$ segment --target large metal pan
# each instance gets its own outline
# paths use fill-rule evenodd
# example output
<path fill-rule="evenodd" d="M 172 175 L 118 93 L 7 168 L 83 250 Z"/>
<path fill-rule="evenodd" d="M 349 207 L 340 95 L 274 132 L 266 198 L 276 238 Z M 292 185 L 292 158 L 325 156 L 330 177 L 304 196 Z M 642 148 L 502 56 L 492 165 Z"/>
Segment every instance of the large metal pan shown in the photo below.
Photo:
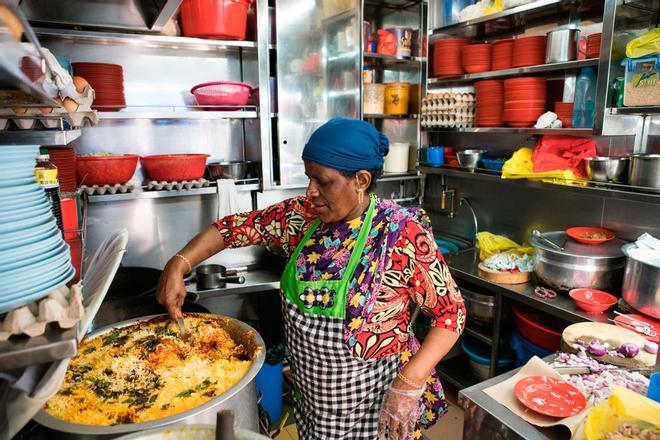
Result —
<path fill-rule="evenodd" d="M 566 233 L 562 231 L 544 233 L 541 237 L 531 235 L 530 243 L 536 250 L 534 259 L 535 263 L 535 273 L 542 283 L 554 289 L 562 291 L 585 287 L 603 290 L 619 296 L 625 264 L 625 257 L 620 248 L 626 243 L 618 239 L 599 245 L 587 245 L 578 243 L 567 237 Z M 546 239 L 564 249 L 559 250 L 545 241 Z"/>
<path fill-rule="evenodd" d="M 636 244 L 632 243 L 623 246 L 622 250 L 627 257 L 627 262 L 625 270 L 622 295 L 625 301 L 635 309 L 647 315 L 660 319 L 660 268 L 633 258 L 629 254 L 630 250 L 636 248 Z"/>
<path fill-rule="evenodd" d="M 54 417 L 42 410 L 34 417 L 35 421 L 52 431 L 48 434 L 48 439 L 106 439 L 115 438 L 129 433 L 151 429 L 174 424 L 215 424 L 217 412 L 222 409 L 233 409 L 236 416 L 235 421 L 237 427 L 257 432 L 258 422 L 257 397 L 255 377 L 262 366 L 265 358 L 265 347 L 261 336 L 250 326 L 240 321 L 227 317 L 223 317 L 226 321 L 225 330 L 239 343 L 243 344 L 253 357 L 252 365 L 244 377 L 226 392 L 212 399 L 199 407 L 161 419 L 142 423 L 107 426 L 98 426 L 70 423 Z M 138 322 L 166 315 L 151 315 L 125 321 L 99 329 L 89 334 L 88 338 L 93 338 L 119 328 L 126 327 Z"/>

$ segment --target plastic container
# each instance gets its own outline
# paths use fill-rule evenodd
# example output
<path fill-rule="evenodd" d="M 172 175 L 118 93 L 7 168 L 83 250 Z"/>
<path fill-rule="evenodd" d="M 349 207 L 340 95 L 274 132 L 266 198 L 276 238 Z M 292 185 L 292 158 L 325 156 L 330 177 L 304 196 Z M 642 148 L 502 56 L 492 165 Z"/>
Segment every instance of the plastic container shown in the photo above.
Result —
<path fill-rule="evenodd" d="M 490 355 L 491 347 L 469 336 L 464 335 L 461 340 L 461 346 L 463 350 L 467 355 L 470 361 L 470 368 L 475 377 L 481 381 L 489 379 L 490 359 Z M 500 352 L 498 357 L 497 366 L 498 370 L 514 366 L 514 355 L 510 352 Z"/>
<path fill-rule="evenodd" d="M 533 356 L 538 356 L 539 358 L 543 358 L 553 353 L 552 352 L 534 344 L 524 338 L 515 330 L 512 334 L 510 341 L 510 345 L 516 354 L 515 367 L 520 367 L 527 363 Z"/>
<path fill-rule="evenodd" d="M 61 204 L 60 197 L 60 187 L 58 179 L 58 169 L 50 160 L 50 155 L 41 153 L 36 158 L 36 164 L 34 172 L 37 183 L 43 187 L 51 206 L 51 210 L 56 220 L 58 228 L 62 231 L 64 230 L 63 225 Z"/>
<path fill-rule="evenodd" d="M 426 150 L 426 162 L 429 166 L 434 167 L 441 167 L 444 163 L 444 147 L 428 147 Z"/>
<path fill-rule="evenodd" d="M 242 82 L 228 81 L 218 81 L 214 82 L 210 82 L 197 85 L 192 88 L 191 92 L 200 106 L 209 106 L 204 108 L 208 110 L 222 110 L 231 111 L 236 110 L 242 106 L 247 105 L 252 89 L 250 85 Z M 216 106 L 223 106 L 217 109 Z"/>
<path fill-rule="evenodd" d="M 241 40 L 245 39 L 248 12 L 253 0 L 183 0 L 180 10 L 181 23 L 183 35 L 190 37 L 207 37 L 233 39 Z"/>
<path fill-rule="evenodd" d="M 363 85 L 364 91 L 364 114 L 383 114 L 385 111 L 385 91 L 386 87 L 385 84 L 380 84 L 372 83 Z"/>
<path fill-rule="evenodd" d="M 654 372 L 650 377 L 649 385 L 647 393 L 647 397 L 655 401 L 656 402 L 660 402 L 660 372 Z"/>
<path fill-rule="evenodd" d="M 576 84 L 573 119 L 573 127 L 578 128 L 592 128 L 594 120 L 596 85 L 596 75 L 593 67 L 583 67 L 577 79 Z"/>
<path fill-rule="evenodd" d="M 282 400 L 283 378 L 283 366 L 282 362 L 272 365 L 266 362 L 256 376 L 256 386 L 262 397 L 260 403 L 268 414 L 271 425 L 275 425 L 279 420 L 281 416 L 283 403 Z"/>
<path fill-rule="evenodd" d="M 660 104 L 660 81 L 657 79 L 660 74 L 660 55 L 650 56 L 627 60 L 624 81 L 624 95 L 623 102 L 624 106 L 647 106 Z"/>
<path fill-rule="evenodd" d="M 516 321 L 517 328 L 521 335 L 531 342 L 546 350 L 555 351 L 559 350 L 561 342 L 561 332 L 559 328 L 562 325 L 554 318 L 537 311 L 528 308 L 524 308 L 517 306 L 512 306 Z M 551 326 L 556 328 L 549 328 Z"/>
<path fill-rule="evenodd" d="M 391 83 L 385 84 L 385 95 L 384 110 L 385 114 L 400 115 L 404 115 L 408 113 L 410 87 L 410 83 L 397 82 L 399 83 Z"/>
<path fill-rule="evenodd" d="M 206 158 L 210 156 L 206 154 L 174 154 L 170 155 L 155 155 L 142 157 L 141 161 L 144 168 L 149 177 L 153 180 L 160 181 L 172 181 L 195 180 L 201 178 L 204 174 L 206 166 Z"/>
<path fill-rule="evenodd" d="M 412 28 L 404 27 L 392 27 L 385 30 L 395 36 L 397 44 L 397 48 L 395 54 L 398 57 L 410 57 L 412 52 L 412 38 L 413 32 Z"/>
<path fill-rule="evenodd" d="M 76 161 L 76 178 L 79 185 L 83 184 L 88 186 L 95 185 L 104 185 L 125 184 L 131 179 L 135 172 L 139 158 L 137 155 L 119 155 L 115 156 L 77 156 Z"/>
<path fill-rule="evenodd" d="M 393 173 L 404 173 L 408 171 L 408 159 L 410 143 L 394 142 L 390 144 L 389 153 L 385 156 L 384 167 L 384 172 Z"/>

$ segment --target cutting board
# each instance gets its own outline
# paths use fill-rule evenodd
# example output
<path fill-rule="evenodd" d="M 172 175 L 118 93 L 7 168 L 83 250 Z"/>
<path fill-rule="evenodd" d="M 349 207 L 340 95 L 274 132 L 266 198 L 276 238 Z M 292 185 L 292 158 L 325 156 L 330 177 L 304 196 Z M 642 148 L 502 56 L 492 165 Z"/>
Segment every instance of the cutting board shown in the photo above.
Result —
<path fill-rule="evenodd" d="M 493 270 L 487 267 L 482 263 L 478 263 L 478 273 L 481 278 L 500 284 L 520 284 L 528 282 L 531 276 L 531 272 L 506 272 Z"/>
<path fill-rule="evenodd" d="M 633 358 L 625 358 L 607 355 L 601 356 L 594 356 L 586 353 L 593 358 L 606 363 L 632 369 L 653 369 L 655 365 L 656 355 L 647 352 L 643 349 L 646 339 L 640 335 L 627 329 L 618 326 L 602 323 L 584 322 L 571 325 L 565 328 L 562 334 L 561 346 L 563 351 L 571 353 L 577 353 L 577 350 L 573 346 L 579 338 L 588 343 L 593 339 L 597 339 L 602 343 L 607 342 L 613 347 L 618 347 L 623 343 L 628 342 L 636 344 L 640 349 L 639 354 Z"/>

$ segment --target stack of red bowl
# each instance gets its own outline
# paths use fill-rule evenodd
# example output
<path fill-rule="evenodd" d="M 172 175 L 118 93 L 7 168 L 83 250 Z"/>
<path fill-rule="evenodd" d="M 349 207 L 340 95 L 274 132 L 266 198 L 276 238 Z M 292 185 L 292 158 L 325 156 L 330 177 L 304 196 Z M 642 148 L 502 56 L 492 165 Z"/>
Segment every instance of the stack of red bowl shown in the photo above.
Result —
<path fill-rule="evenodd" d="M 587 41 L 586 54 L 587 58 L 599 58 L 600 54 L 600 50 L 602 35 L 602 33 L 597 33 L 588 36 Z"/>
<path fill-rule="evenodd" d="M 492 70 L 502 70 L 511 68 L 512 66 L 513 47 L 514 41 L 511 39 L 506 39 L 504 40 L 499 40 L 494 42 L 492 46 Z"/>
<path fill-rule="evenodd" d="M 113 111 L 121 109 L 126 106 L 124 91 L 124 84 L 123 69 L 121 65 L 102 63 L 82 62 L 72 63 L 75 76 L 80 76 L 86 79 L 95 91 L 95 97 L 92 108 L 104 111 Z"/>
<path fill-rule="evenodd" d="M 546 82 L 545 78 L 528 77 L 521 77 L 504 80 L 504 106 L 503 119 L 509 126 L 516 127 L 531 127 L 545 111 L 546 97 Z"/>
<path fill-rule="evenodd" d="M 570 102 L 555 102 L 555 114 L 557 114 L 558 118 L 562 123 L 562 128 L 568 128 L 572 127 L 573 113 L 574 107 L 574 103 Z"/>
<path fill-rule="evenodd" d="M 476 108 L 475 125 L 482 127 L 498 127 L 503 126 L 503 110 L 504 102 L 502 81 L 494 80 L 487 80 L 475 82 L 476 102 Z"/>
<path fill-rule="evenodd" d="M 474 73 L 490 71 L 491 69 L 491 44 L 471 44 L 462 47 L 462 66 L 467 73 Z"/>
<path fill-rule="evenodd" d="M 458 76 L 464 73 L 462 65 L 462 48 L 470 42 L 466 39 L 454 38 L 456 39 L 446 39 L 438 40 L 433 43 L 433 76 Z"/>
<path fill-rule="evenodd" d="M 514 40 L 513 49 L 512 67 L 520 67 L 536 65 L 541 65 L 545 63 L 547 36 L 531 36 L 529 37 L 522 37 Z"/>
<path fill-rule="evenodd" d="M 75 192 L 77 188 L 76 183 L 76 174 L 75 170 L 76 162 L 76 154 L 73 148 L 61 148 L 50 148 L 48 149 L 50 160 L 58 169 L 58 179 L 61 192 Z"/>

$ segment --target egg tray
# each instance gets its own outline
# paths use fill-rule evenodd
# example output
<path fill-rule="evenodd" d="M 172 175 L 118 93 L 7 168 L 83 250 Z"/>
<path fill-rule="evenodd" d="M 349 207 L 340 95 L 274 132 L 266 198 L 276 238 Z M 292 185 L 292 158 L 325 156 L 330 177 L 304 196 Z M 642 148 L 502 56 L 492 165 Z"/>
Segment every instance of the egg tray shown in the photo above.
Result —
<path fill-rule="evenodd" d="M 80 190 L 89 196 L 96 195 L 114 194 L 118 194 L 130 193 L 134 191 L 135 185 L 131 183 L 127 183 L 125 184 L 117 184 L 111 185 L 107 184 L 103 185 L 94 185 L 90 186 L 86 185 L 81 185 L 79 188 Z"/>
<path fill-rule="evenodd" d="M 13 335 L 25 334 L 30 337 L 35 337 L 43 334 L 48 324 L 56 321 L 61 328 L 66 329 L 72 327 L 83 318 L 85 311 L 83 304 L 82 289 L 82 284 L 79 282 L 70 287 L 62 286 L 50 292 L 48 296 L 37 301 L 13 310 L 7 313 L 0 323 L 0 342 L 8 340 Z"/>
<path fill-rule="evenodd" d="M 459 116 L 455 115 L 423 115 L 421 121 L 421 125 L 426 128 L 430 127 L 434 128 L 438 127 L 445 128 L 466 128 L 474 126 L 474 115 Z"/>
<path fill-rule="evenodd" d="M 190 189 L 207 187 L 211 186 L 209 180 L 203 179 L 192 180 L 176 181 L 149 181 L 145 183 L 144 190 L 147 191 L 159 191 L 164 190 L 168 191 L 175 190 L 190 190 Z"/>

